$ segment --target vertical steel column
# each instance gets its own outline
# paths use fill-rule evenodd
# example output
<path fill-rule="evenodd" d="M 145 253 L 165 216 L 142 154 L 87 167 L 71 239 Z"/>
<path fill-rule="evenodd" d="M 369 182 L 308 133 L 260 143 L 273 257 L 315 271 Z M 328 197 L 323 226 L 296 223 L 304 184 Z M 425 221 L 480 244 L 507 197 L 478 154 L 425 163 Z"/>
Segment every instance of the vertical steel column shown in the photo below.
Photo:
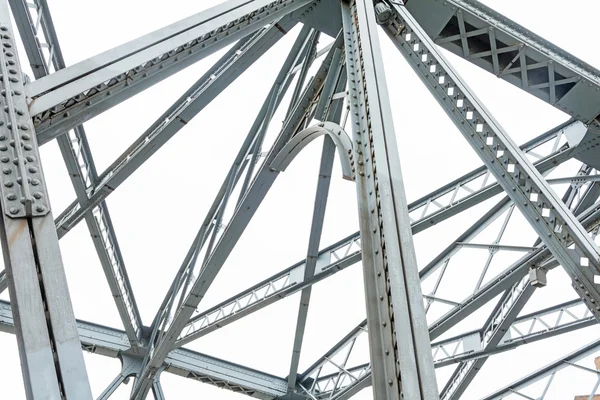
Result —
<path fill-rule="evenodd" d="M 0 102 L 4 111 L 0 116 L 0 163 L 2 171 L 0 182 L 1 227 L 0 232 L 23 375 L 27 399 L 88 399 L 92 398 L 69 294 L 43 174 L 41 168 L 36 137 L 23 92 L 23 76 L 16 51 L 7 0 L 0 3 L 0 28 L 2 47 L 0 54 L 0 84 L 2 91 Z"/>
<path fill-rule="evenodd" d="M 357 0 L 342 4 L 342 11 L 354 142 L 354 153 L 363 259 L 373 389 L 376 400 L 410 399 L 415 400 L 432 400 L 438 398 L 438 393 L 412 236 L 397 146 L 376 30 L 377 26 L 371 0 Z"/>

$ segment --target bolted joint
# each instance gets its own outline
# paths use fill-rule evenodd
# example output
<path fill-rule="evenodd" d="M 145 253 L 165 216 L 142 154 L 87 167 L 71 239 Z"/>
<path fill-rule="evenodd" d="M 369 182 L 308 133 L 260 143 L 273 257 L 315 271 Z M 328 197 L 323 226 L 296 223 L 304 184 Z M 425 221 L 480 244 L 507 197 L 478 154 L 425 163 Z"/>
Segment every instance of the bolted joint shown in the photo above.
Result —
<path fill-rule="evenodd" d="M 390 6 L 385 3 L 381 2 L 380 2 L 375 5 L 375 11 L 376 19 L 378 24 L 383 25 L 387 24 L 390 19 L 392 15 L 392 11 L 390 7 Z"/>

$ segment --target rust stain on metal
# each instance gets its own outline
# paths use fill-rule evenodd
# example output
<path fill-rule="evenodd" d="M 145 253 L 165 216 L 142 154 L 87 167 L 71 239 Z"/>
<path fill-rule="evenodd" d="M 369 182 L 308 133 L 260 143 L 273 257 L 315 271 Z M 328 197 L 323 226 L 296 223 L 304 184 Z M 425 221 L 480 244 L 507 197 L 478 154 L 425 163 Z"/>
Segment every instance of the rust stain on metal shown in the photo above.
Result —
<path fill-rule="evenodd" d="M 13 244 L 23 233 L 26 228 L 28 227 L 27 220 L 25 219 L 20 219 L 16 221 L 15 220 L 16 225 L 15 229 L 12 229 L 9 234 L 8 239 L 9 246 Z"/>

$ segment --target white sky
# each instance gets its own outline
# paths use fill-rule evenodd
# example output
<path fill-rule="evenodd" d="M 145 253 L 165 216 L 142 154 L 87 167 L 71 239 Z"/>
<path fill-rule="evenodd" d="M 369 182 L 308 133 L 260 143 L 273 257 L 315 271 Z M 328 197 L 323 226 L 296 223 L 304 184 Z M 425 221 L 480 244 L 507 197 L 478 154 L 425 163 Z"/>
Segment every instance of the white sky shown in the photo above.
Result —
<path fill-rule="evenodd" d="M 145 324 L 149 325 L 189 246 L 296 35 L 298 26 L 215 100 L 107 199 L 138 306 Z M 277 180 L 198 309 L 204 310 L 305 257 L 321 147 L 320 139 L 309 146 Z M 394 120 L 409 202 L 479 166 L 481 162 L 399 54 L 380 31 Z M 112 0 L 90 1 L 48 0 L 67 66 L 221 2 L 174 0 L 157 3 Z M 288 374 L 299 293 L 194 342 L 189 348 L 280 376 Z M 84 124 L 99 174 L 167 108 L 221 56 L 222 50 Z M 593 0 L 560 1 L 556 0 L 488 0 L 484 3 L 594 66 L 600 66 L 594 31 L 600 6 Z M 304 370 L 365 317 L 361 271 L 357 264 L 314 286 L 300 367 Z M 521 143 L 568 119 L 555 109 L 449 54 L 450 60 L 517 143 Z M 81 223 L 60 242 L 77 319 L 123 328 L 85 225 Z M 490 358 L 464 399 L 480 397 L 597 338 L 600 329 L 596 326 Z M 336 160 L 321 245 L 326 246 L 358 230 L 354 184 L 343 180 Z M 420 266 L 424 265 L 500 198 L 496 198 L 414 237 Z M 55 217 L 76 197 L 55 141 L 41 148 Z M 454 276 L 445 279 L 438 296 L 459 302 L 471 292 L 487 253 L 462 252 Z M 0 333 L 0 381 L 5 399 L 24 399 L 15 337 Z M 163 388 L 167 399 L 204 398 L 221 400 L 242 399 L 242 395 L 163 373 Z M 557 270 L 549 274 L 549 286 L 535 294 L 524 314 L 574 298 L 567 275 Z M 84 354 L 94 395 L 99 395 L 120 370 L 119 360 Z M 566 372 L 546 399 L 563 399 L 590 392 L 595 376 Z M 530 246 L 536 240 L 516 210 L 503 243 Z M 446 336 L 481 327 L 490 307 L 451 330 Z M 286 110 L 282 106 L 274 119 L 266 141 L 272 140 Z M 509 254 L 491 267 L 488 280 L 515 258 Z M 572 176 L 580 164 L 571 162 L 552 176 Z M 127 399 L 132 384 L 122 386 L 111 398 Z M 432 308 L 430 322 L 447 310 Z M 440 370 L 440 387 L 452 371 Z M 370 388 L 355 398 L 371 399 Z M 554 187 L 562 195 L 565 185 Z M 594 367 L 589 358 L 581 364 Z M 323 37 L 320 47 L 331 40 Z"/>

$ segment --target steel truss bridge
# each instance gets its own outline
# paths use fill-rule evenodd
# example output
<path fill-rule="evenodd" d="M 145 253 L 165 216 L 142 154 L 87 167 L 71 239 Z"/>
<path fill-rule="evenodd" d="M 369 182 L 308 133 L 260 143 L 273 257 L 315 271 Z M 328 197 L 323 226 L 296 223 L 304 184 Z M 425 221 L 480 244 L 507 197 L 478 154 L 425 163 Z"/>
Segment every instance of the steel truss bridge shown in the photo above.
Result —
<path fill-rule="evenodd" d="M 600 228 L 600 71 L 587 64 L 475 0 L 230 0 L 71 66 L 66 67 L 46 0 L 1 0 L 0 5 L 0 98 L 4 111 L 0 116 L 0 173 L 1 235 L 5 268 L 0 277 L 0 291 L 9 290 L 10 302 L 0 302 L 0 329 L 16 334 L 27 399 L 92 399 L 82 350 L 120 359 L 123 369 L 98 398 L 107 399 L 126 381 L 133 377 L 131 399 L 165 399 L 159 378 L 164 374 L 175 374 L 260 399 L 347 399 L 371 385 L 376 400 L 459 399 L 489 358 L 524 345 L 595 325 L 600 317 L 600 250 L 595 240 Z M 153 321 L 142 321 L 105 199 L 237 78 L 297 25 L 299 32 L 212 204 Z M 311 141 L 324 136 L 309 243 L 304 259 L 208 310 L 196 310 L 277 177 Z M 409 204 L 406 199 L 379 38 L 386 34 L 480 159 L 483 165 Z M 185 345 L 295 293 L 301 293 L 289 374 L 278 377 L 191 350 Z M 97 172 L 82 124 L 226 46 L 232 47 L 101 174 Z M 363 268 L 367 317 L 305 371 L 298 370 L 312 286 L 359 262 Z M 570 120 L 521 145 L 516 144 L 448 62 L 442 48 L 570 115 Z M 58 241 L 83 220 L 89 230 L 123 325 L 123 330 L 74 319 Z M 319 248 L 333 167 L 337 157 L 345 179 L 355 182 L 360 230 L 328 247 Z M 412 237 L 491 199 L 498 199 L 480 218 L 426 265 L 418 266 Z M 65 210 L 51 210 L 38 147 L 56 139 L 77 196 Z M 457 256 L 468 250 L 486 250 L 486 262 L 472 292 L 462 301 L 450 301 L 437 292 Z M 495 400 L 519 393 L 533 383 L 547 378 L 542 399 L 558 372 L 600 349 L 600 338 L 486 397 Z M 521 312 L 536 291 L 546 285 L 548 271 L 561 267 L 571 279 L 576 299 L 527 314 Z M 505 244 L 502 239 L 512 214 L 521 214 L 538 238 L 522 245 Z M 493 307 L 483 327 L 454 336 L 445 334 L 494 299 Z M 275 111 L 283 107 L 287 111 L 272 146 L 263 146 Z M 496 277 L 485 276 L 497 254 L 517 255 Z M 353 364 L 351 355 L 359 338 L 367 337 L 370 360 Z M 577 169 L 571 175 L 551 178 L 551 172 L 576 159 Z M 477 238 L 501 220 L 495 239 L 483 243 Z M 447 382 L 438 382 L 436 368 L 456 367 Z M 442 304 L 447 311 L 432 322 L 428 317 L 430 308 Z M 17 55 L 15 37 L 17 30 L 27 55 Z M 567 183 L 568 189 L 559 196 L 550 185 Z M 25 76 L 21 64 L 30 64 L 34 76 Z M 328 46 L 316 47 L 322 38 L 331 38 Z"/>

